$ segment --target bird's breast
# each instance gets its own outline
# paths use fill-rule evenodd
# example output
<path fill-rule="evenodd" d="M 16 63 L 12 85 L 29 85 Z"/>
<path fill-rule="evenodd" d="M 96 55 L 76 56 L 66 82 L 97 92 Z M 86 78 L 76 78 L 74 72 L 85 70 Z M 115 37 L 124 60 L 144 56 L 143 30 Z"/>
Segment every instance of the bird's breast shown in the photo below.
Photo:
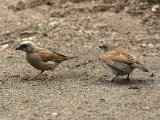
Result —
<path fill-rule="evenodd" d="M 26 54 L 26 58 L 29 64 L 35 68 L 41 70 L 47 70 L 54 69 L 57 65 L 58 64 L 52 61 L 48 61 L 46 62 L 41 60 L 41 58 L 36 54 L 28 54 L 27 56 Z"/>
<path fill-rule="evenodd" d="M 130 74 L 133 70 L 129 65 L 122 63 L 118 63 L 120 62 L 116 63 L 115 65 L 107 64 L 108 66 L 114 74 L 121 75 L 125 75 Z"/>

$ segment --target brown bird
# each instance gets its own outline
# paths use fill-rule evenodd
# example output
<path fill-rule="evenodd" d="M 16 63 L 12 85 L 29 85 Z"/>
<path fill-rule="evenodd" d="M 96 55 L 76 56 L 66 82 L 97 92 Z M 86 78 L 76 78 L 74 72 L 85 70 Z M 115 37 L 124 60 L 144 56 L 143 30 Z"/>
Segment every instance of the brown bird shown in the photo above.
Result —
<path fill-rule="evenodd" d="M 66 60 L 72 59 L 77 57 L 70 57 L 54 52 L 52 52 L 46 49 L 42 48 L 39 47 L 34 44 L 33 42 L 29 41 L 25 41 L 21 43 L 20 44 L 16 49 L 17 50 L 21 50 L 26 52 L 26 59 L 30 65 L 39 70 L 40 70 L 42 71 L 33 78 L 34 79 L 45 71 L 49 70 L 53 71 L 60 63 Z M 51 77 L 52 73 L 51 71 L 51 73 L 47 79 L 47 80 Z"/>
<path fill-rule="evenodd" d="M 125 49 L 121 48 L 115 48 L 110 50 L 109 45 L 100 45 L 99 48 L 101 48 L 105 54 L 101 55 L 101 60 L 107 64 L 111 70 L 116 76 L 112 79 L 109 81 L 114 81 L 115 78 L 119 76 L 127 75 L 127 76 L 126 80 L 130 80 L 129 77 L 130 73 L 136 68 L 143 70 L 144 72 L 148 72 L 148 69 L 132 55 Z"/>

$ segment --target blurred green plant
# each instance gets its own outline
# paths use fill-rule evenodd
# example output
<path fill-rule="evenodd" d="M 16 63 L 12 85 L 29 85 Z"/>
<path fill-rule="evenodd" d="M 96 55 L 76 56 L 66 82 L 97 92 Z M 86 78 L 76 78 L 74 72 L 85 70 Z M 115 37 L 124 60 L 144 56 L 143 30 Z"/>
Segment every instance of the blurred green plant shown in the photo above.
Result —
<path fill-rule="evenodd" d="M 53 28 L 49 28 L 42 26 L 37 28 L 39 29 L 37 31 L 39 32 L 37 33 L 45 37 L 49 37 L 53 35 L 52 34 L 56 31 L 56 28 L 51 27 Z"/>
<path fill-rule="evenodd" d="M 84 33 L 86 38 L 90 40 L 92 38 L 93 32 L 90 30 L 84 30 L 83 33 Z"/>
<path fill-rule="evenodd" d="M 49 37 L 49 30 L 45 27 L 39 27 L 38 29 L 38 33 L 43 36 Z"/>

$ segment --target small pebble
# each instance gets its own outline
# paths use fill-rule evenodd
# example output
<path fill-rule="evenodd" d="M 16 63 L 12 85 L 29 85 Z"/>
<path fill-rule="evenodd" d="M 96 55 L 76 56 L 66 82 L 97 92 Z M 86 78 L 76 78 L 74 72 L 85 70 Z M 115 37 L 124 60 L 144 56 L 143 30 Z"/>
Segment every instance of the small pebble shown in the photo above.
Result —
<path fill-rule="evenodd" d="M 160 9 L 160 5 L 158 4 L 159 5 L 154 5 L 151 10 L 153 12 L 158 12 Z"/>
<path fill-rule="evenodd" d="M 52 113 L 53 116 L 56 117 L 59 115 L 57 112 Z"/>
<path fill-rule="evenodd" d="M 101 98 L 100 101 L 101 102 L 105 102 L 105 99 Z"/>
<path fill-rule="evenodd" d="M 153 47 L 154 49 L 154 45 L 151 43 L 147 46 L 152 49 Z"/>
<path fill-rule="evenodd" d="M 49 23 L 49 27 L 50 26 L 53 28 L 57 28 L 59 23 L 55 21 L 56 22 L 53 22 Z"/>
<path fill-rule="evenodd" d="M 143 44 L 140 44 L 140 48 L 141 47 L 145 48 L 147 46 L 144 42 Z"/>
<path fill-rule="evenodd" d="M 156 76 L 155 75 L 153 72 L 148 76 L 152 77 Z"/>
<path fill-rule="evenodd" d="M 150 110 L 150 107 L 144 107 L 141 109 L 146 110 Z"/>

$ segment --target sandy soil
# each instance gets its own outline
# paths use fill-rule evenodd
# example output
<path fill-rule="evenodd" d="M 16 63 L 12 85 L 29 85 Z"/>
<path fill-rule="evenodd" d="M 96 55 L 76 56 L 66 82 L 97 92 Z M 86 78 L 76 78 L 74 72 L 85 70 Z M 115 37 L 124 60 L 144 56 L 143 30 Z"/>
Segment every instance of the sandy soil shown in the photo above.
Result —
<path fill-rule="evenodd" d="M 20 1 L 16 0 L 1 0 L 0 3 L 0 59 L 0 120 L 82 120 L 160 120 L 160 114 L 160 47 L 160 7 L 156 7 L 159 3 L 149 3 L 157 0 L 123 0 L 120 2 L 117 0 L 57 0 L 56 2 L 53 0 L 24 0 Z M 149 69 L 149 73 L 145 73 L 139 70 L 135 70 L 131 75 L 131 82 L 124 81 L 122 76 L 114 82 L 107 81 L 113 76 L 105 65 L 100 61 L 94 61 L 100 56 L 101 52 L 97 46 L 102 42 L 124 47 L 127 48 L 145 64 Z M 41 46 L 69 56 L 79 56 L 79 58 L 64 62 L 56 68 L 51 79 L 47 81 L 45 80 L 49 72 L 44 74 L 34 81 L 29 81 L 28 78 L 40 72 L 31 67 L 25 60 L 25 54 L 14 50 L 19 43 L 25 40 L 30 40 Z"/>

